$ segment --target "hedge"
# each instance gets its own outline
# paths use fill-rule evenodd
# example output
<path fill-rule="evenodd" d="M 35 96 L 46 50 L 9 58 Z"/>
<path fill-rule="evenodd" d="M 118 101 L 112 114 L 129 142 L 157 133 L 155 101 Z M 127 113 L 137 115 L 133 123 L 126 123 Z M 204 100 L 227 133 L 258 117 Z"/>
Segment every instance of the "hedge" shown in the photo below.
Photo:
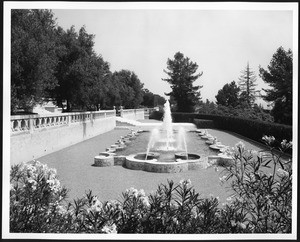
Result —
<path fill-rule="evenodd" d="M 214 121 L 212 120 L 200 119 L 196 119 L 195 117 L 194 122 L 198 128 L 207 129 L 211 129 L 215 128 Z"/>
<path fill-rule="evenodd" d="M 163 118 L 163 111 L 154 111 L 150 113 L 149 118 L 149 119 L 153 119 L 161 121 Z"/>
<path fill-rule="evenodd" d="M 220 129 L 234 132 L 256 141 L 261 142 L 261 138 L 265 135 L 269 135 L 274 136 L 276 140 L 281 141 L 285 139 L 289 141 L 292 140 L 292 126 L 275 123 L 266 122 L 236 117 L 222 116 L 191 113 L 172 113 L 172 118 L 173 122 L 195 122 L 195 119 L 213 120 L 216 128 Z"/>

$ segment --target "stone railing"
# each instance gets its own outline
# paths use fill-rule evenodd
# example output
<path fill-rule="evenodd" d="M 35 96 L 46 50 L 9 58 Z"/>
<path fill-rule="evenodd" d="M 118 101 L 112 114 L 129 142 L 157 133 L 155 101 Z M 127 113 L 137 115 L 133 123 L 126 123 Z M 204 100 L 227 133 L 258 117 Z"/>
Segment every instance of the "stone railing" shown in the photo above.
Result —
<path fill-rule="evenodd" d="M 120 116 L 124 118 L 135 120 L 142 119 L 144 119 L 144 115 L 145 115 L 144 109 L 121 109 L 120 112 Z"/>
<path fill-rule="evenodd" d="M 11 134 L 15 134 L 24 132 L 28 132 L 32 133 L 36 130 L 53 127 L 57 127 L 71 124 L 80 122 L 91 121 L 98 119 L 110 117 L 114 117 L 116 114 L 115 110 L 87 112 L 80 112 L 64 113 L 58 114 L 36 115 L 23 115 L 11 116 Z"/>
<path fill-rule="evenodd" d="M 11 123 L 10 152 L 11 164 L 15 164 L 24 161 L 32 160 L 59 150 L 106 132 L 113 130 L 116 125 L 116 110 L 102 111 L 88 112 L 77 112 L 56 114 L 36 115 L 11 116 Z"/>

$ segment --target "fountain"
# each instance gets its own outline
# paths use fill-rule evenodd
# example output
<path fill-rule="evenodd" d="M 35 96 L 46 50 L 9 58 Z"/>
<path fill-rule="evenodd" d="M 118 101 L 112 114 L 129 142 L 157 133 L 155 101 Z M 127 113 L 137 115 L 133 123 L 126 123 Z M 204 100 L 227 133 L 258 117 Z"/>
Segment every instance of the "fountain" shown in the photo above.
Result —
<path fill-rule="evenodd" d="M 198 169 L 203 167 L 203 161 L 198 154 L 194 154 L 188 153 L 186 138 L 186 131 L 184 127 L 180 127 L 176 130 L 173 129 L 172 119 L 169 101 L 164 104 L 164 112 L 163 123 L 158 127 L 152 129 L 146 151 L 146 153 L 133 154 L 126 157 L 125 167 L 130 168 L 128 169 L 143 170 L 153 172 L 172 173 Z"/>

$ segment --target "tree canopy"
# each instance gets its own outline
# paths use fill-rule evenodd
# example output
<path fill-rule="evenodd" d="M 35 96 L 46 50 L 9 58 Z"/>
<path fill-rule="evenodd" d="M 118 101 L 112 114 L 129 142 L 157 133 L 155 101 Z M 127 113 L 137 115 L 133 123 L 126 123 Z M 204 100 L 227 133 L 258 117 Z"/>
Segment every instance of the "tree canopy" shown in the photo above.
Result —
<path fill-rule="evenodd" d="M 215 96 L 217 101 L 218 106 L 219 105 L 235 107 L 239 104 L 239 93 L 240 89 L 237 86 L 234 80 L 229 84 L 225 84 L 222 89 L 219 90 L 217 95 Z"/>
<path fill-rule="evenodd" d="M 143 102 L 140 104 L 147 107 L 155 107 L 161 105 L 159 106 L 163 106 L 165 102 L 165 98 L 162 97 L 156 94 L 154 94 L 147 89 L 143 89 Z"/>
<path fill-rule="evenodd" d="M 262 89 L 267 93 L 262 97 L 267 101 L 272 102 L 274 106 L 272 110 L 272 114 L 274 117 L 275 122 L 292 125 L 292 91 L 293 69 L 293 55 L 291 50 L 285 51 L 283 47 L 279 47 L 276 52 L 273 56 L 267 70 L 261 67 L 259 68 L 260 76 L 271 88 L 269 89 Z"/>
<path fill-rule="evenodd" d="M 55 88 L 58 84 L 55 74 L 55 70 L 58 63 L 57 52 L 58 48 L 56 40 L 55 29 L 56 28 L 51 11 L 47 10 L 23 10 L 13 9 L 11 12 L 11 106 L 12 110 L 16 110 L 16 106 L 22 106 L 25 110 L 29 110 L 35 105 L 43 101 L 43 99 L 49 96 L 49 91 Z"/>
<path fill-rule="evenodd" d="M 84 25 L 77 33 L 73 25 L 67 31 L 57 25 L 50 10 L 14 10 L 12 12 L 11 31 L 12 29 L 11 44 L 11 109 L 12 113 L 19 108 L 30 111 L 36 104 L 41 103 L 50 99 L 56 102 L 58 106 L 63 107 L 63 103 L 67 103 L 67 111 L 78 110 L 86 110 L 111 109 L 115 106 L 123 106 L 126 108 L 136 108 L 140 106 L 143 101 L 143 84 L 138 77 L 133 71 L 127 70 L 115 71 L 113 74 L 110 69 L 110 64 L 104 60 L 102 56 L 94 51 L 94 35 L 87 33 Z"/>
<path fill-rule="evenodd" d="M 161 80 L 168 82 L 171 86 L 172 91 L 170 93 L 166 93 L 166 95 L 173 97 L 176 102 L 177 110 L 179 112 L 193 112 L 195 105 L 199 102 L 200 98 L 200 89 L 203 86 L 194 86 L 193 84 L 203 73 L 196 74 L 198 67 L 197 63 L 190 61 L 189 57 L 185 57 L 182 53 L 178 52 L 174 55 L 174 59 L 168 59 L 167 64 L 167 70 L 163 70 L 169 77 Z"/>

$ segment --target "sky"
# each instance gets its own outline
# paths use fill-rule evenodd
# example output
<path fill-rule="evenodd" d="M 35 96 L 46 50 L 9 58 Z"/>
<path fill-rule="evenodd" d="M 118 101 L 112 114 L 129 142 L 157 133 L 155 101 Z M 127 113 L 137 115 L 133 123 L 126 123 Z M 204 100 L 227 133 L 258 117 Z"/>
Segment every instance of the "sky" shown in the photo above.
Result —
<path fill-rule="evenodd" d="M 58 9 L 52 8 L 57 24 L 66 30 L 73 25 L 77 31 L 84 25 L 88 34 L 95 34 L 94 43 L 94 49 L 97 54 L 101 54 L 104 60 L 110 63 L 111 71 L 118 71 L 122 69 L 127 69 L 135 72 L 145 87 L 154 93 L 164 96 L 165 92 L 171 91 L 169 84 L 161 79 L 167 77 L 163 70 L 167 68 L 167 60 L 174 58 L 175 53 L 179 51 L 198 64 L 198 72 L 204 73 L 193 85 L 203 85 L 201 92 L 202 100 L 216 101 L 215 97 L 220 89 L 227 83 L 234 81 L 237 83 L 242 71 L 246 66 L 248 61 L 251 70 L 255 72 L 257 79 L 257 90 L 268 87 L 259 76 L 259 65 L 266 69 L 277 49 L 281 46 L 286 50 L 293 48 L 293 12 L 289 10 L 251 10 L 179 9 Z"/>
<path fill-rule="evenodd" d="M 105 61 L 109 62 L 111 71 L 118 71 L 126 69 L 134 72 L 147 89 L 156 94 L 163 95 L 171 91 L 169 84 L 161 79 L 169 77 L 163 71 L 167 69 L 167 59 L 173 59 L 176 52 L 180 51 L 193 62 L 198 63 L 198 73 L 204 72 L 193 84 L 202 86 L 201 93 L 202 100 L 216 101 L 215 97 L 220 89 L 226 84 L 234 81 L 238 83 L 238 79 L 248 63 L 257 78 L 257 90 L 268 87 L 259 76 L 259 66 L 266 69 L 277 49 L 281 46 L 286 50 L 292 49 L 295 56 L 298 52 L 297 46 L 298 40 L 297 31 L 298 19 L 297 4 L 293 3 L 253 3 L 249 2 L 239 3 L 224 2 L 220 3 L 198 2 L 191 3 L 181 2 L 108 2 L 59 2 L 7 2 L 4 8 L 31 8 L 52 9 L 57 24 L 67 31 L 73 25 L 77 31 L 84 26 L 88 34 L 94 34 L 94 49 L 97 54 L 101 55 Z M 9 11 L 4 11 L 4 20 L 10 20 Z M 9 57 L 8 48 L 4 48 L 4 56 Z M 261 100 L 257 100 L 266 108 L 267 104 Z M 5 29 L 9 28 L 4 24 Z"/>

